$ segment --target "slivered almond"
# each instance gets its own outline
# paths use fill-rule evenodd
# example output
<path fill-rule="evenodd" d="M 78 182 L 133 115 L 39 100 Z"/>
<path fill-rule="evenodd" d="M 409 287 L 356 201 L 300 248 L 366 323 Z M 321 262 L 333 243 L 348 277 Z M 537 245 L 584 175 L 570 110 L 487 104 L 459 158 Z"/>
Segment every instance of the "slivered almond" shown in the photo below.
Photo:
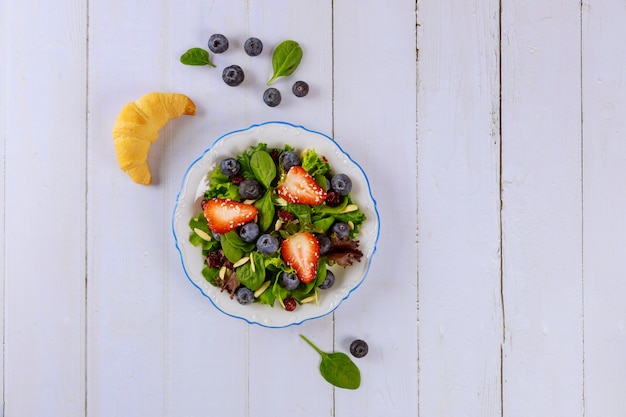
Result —
<path fill-rule="evenodd" d="M 317 293 L 315 293 L 315 294 L 306 298 L 301 300 L 301 303 L 308 303 L 314 301 L 316 305 L 319 305 L 318 300 Z"/>
<path fill-rule="evenodd" d="M 254 292 L 254 297 L 257 298 L 270 286 L 270 280 L 266 281 Z"/>
<path fill-rule="evenodd" d="M 275 224 L 274 230 L 277 231 L 281 229 L 283 224 L 283 221 L 279 219 L 278 219 Z"/>
<path fill-rule="evenodd" d="M 233 264 L 233 268 L 236 268 L 243 265 L 248 262 L 250 258 L 248 257 L 244 257 L 242 258 Z"/>
<path fill-rule="evenodd" d="M 193 231 L 201 238 L 206 241 L 211 241 L 212 239 L 212 237 L 208 234 L 202 230 L 198 228 L 194 228 Z"/>
<path fill-rule="evenodd" d="M 354 230 L 354 223 L 352 221 L 348 221 L 348 225 L 351 230 Z"/>
<path fill-rule="evenodd" d="M 223 280 L 225 277 L 227 269 L 226 266 L 222 266 L 220 269 L 218 274 L 219 278 Z"/>

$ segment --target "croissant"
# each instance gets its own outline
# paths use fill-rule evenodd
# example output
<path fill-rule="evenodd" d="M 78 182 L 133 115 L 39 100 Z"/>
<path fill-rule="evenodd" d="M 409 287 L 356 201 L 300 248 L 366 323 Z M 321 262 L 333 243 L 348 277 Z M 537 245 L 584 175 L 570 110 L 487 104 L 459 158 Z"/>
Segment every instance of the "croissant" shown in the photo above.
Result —
<path fill-rule="evenodd" d="M 194 116 L 196 109 L 194 102 L 188 97 L 182 94 L 171 93 L 152 92 L 141 97 L 137 100 L 124 106 L 117 118 L 112 131 L 116 154 L 120 168 L 125 172 L 137 183 L 145 185 L 151 184 L 152 178 L 147 161 L 148 153 L 151 145 L 157 140 L 159 131 L 170 119 L 178 117 L 182 114 Z"/>

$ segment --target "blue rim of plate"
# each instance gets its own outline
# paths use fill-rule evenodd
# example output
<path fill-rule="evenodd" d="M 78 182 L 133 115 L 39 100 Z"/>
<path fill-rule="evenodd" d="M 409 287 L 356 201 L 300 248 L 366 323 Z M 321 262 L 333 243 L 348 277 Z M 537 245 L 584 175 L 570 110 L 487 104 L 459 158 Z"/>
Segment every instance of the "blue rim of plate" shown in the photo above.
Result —
<path fill-rule="evenodd" d="M 190 283 L 200 291 L 203 296 L 207 298 L 216 309 L 228 316 L 245 321 L 249 324 L 253 324 L 268 328 L 284 328 L 296 325 L 300 325 L 304 322 L 321 318 L 334 312 L 356 289 L 360 287 L 369 273 L 373 257 L 377 250 L 377 246 L 380 233 L 380 215 L 377 208 L 377 202 L 372 194 L 371 185 L 368 176 L 360 165 L 332 138 L 326 134 L 284 121 L 268 121 L 263 123 L 253 124 L 246 128 L 235 130 L 222 135 L 217 139 L 197 158 L 191 163 L 184 173 L 179 192 L 177 193 L 172 216 L 171 227 L 175 242 L 175 246 L 179 254 L 180 262 L 184 272 Z M 184 190 L 187 178 L 191 169 L 209 152 L 221 141 L 234 134 L 251 130 L 267 125 L 282 125 L 301 130 L 318 135 L 328 140 L 360 170 L 364 177 L 367 185 L 367 191 L 372 202 L 377 224 L 376 233 L 374 239 L 371 253 L 368 257 L 368 263 L 361 279 L 355 286 L 351 288 L 345 296 L 330 310 L 315 316 L 308 317 L 299 321 L 280 326 L 273 326 L 262 323 L 225 311 L 216 304 L 212 298 L 200 287 L 194 282 L 186 268 L 182 252 L 175 229 L 175 216 L 179 203 L 180 197 Z"/>

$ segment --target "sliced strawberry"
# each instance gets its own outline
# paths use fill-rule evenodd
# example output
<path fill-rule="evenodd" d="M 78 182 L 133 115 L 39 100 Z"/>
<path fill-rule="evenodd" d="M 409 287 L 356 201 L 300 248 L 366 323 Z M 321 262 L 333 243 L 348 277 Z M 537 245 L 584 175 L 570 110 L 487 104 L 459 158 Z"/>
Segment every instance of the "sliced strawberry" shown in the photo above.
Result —
<path fill-rule="evenodd" d="M 253 205 L 241 203 L 228 199 L 213 198 L 205 203 L 204 210 L 204 214 L 208 221 L 209 228 L 216 233 L 226 233 L 240 226 L 253 220 L 257 215 L 257 209 Z"/>
<path fill-rule="evenodd" d="M 300 166 L 293 166 L 286 175 L 283 182 L 277 188 L 278 194 L 285 200 L 291 203 L 300 204 L 317 205 L 323 203 L 326 198 L 326 192 L 315 180 L 310 174 Z"/>
<path fill-rule="evenodd" d="M 316 276 L 318 262 L 320 255 L 320 248 L 319 243 L 313 234 L 306 232 L 299 232 L 289 237 L 283 241 L 281 248 L 281 254 L 286 263 L 294 269 L 299 279 L 304 283 L 308 283 L 314 280 Z"/>

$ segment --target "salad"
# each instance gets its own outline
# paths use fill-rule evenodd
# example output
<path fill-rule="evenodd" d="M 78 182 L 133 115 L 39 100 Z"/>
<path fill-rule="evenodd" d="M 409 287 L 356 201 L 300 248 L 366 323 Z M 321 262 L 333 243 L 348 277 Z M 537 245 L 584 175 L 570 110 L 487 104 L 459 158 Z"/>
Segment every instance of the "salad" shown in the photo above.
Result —
<path fill-rule="evenodd" d="M 202 274 L 210 284 L 228 292 L 231 298 L 244 305 L 258 303 L 274 306 L 278 304 L 287 311 L 293 311 L 301 304 L 313 302 L 317 304 L 324 291 L 331 289 L 336 279 L 333 268 L 348 267 L 363 256 L 356 238 L 366 217 L 351 196 L 352 182 L 348 175 L 334 171 L 325 158 L 313 149 L 298 150 L 288 144 L 278 148 L 270 148 L 264 143 L 260 143 L 239 154 L 224 157 L 216 168 L 206 176 L 208 187 L 204 193 L 198 214 L 189 221 L 191 245 L 200 246 L 205 259 Z"/>

